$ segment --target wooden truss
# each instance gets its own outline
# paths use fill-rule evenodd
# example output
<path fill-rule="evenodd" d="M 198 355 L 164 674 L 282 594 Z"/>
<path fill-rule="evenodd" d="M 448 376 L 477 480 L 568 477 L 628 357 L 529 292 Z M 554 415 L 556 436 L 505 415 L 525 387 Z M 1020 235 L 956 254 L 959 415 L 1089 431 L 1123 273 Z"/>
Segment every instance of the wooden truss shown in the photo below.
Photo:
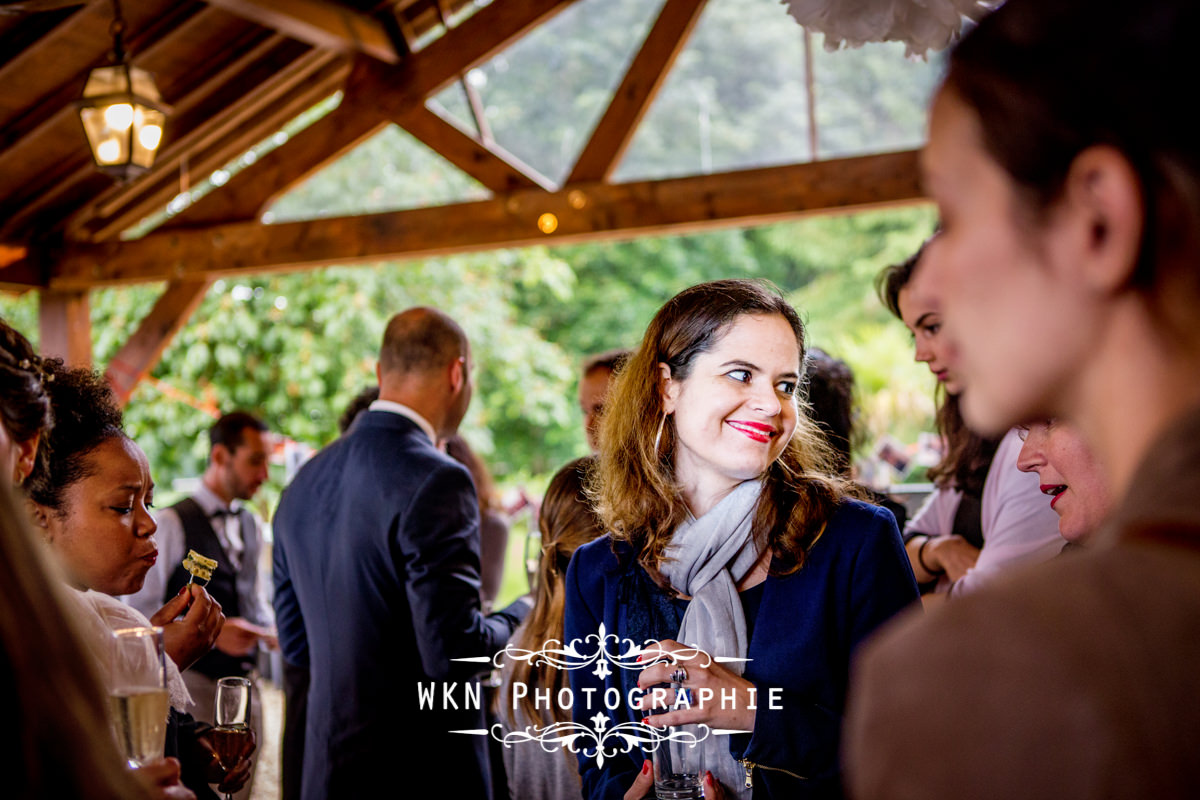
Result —
<path fill-rule="evenodd" d="M 326 0 L 146 0 L 126 6 L 138 64 L 158 73 L 161 90 L 176 112 L 154 168 L 130 184 L 117 184 L 92 168 L 72 107 L 88 69 L 103 61 L 108 42 L 108 4 L 98 2 L 0 23 L 0 43 L 16 54 L 0 65 L 0 83 L 20 87 L 0 100 L 0 289 L 40 291 L 42 349 L 87 364 L 91 345 L 87 296 L 92 288 L 123 283 L 168 281 L 163 295 L 107 369 L 123 400 L 150 370 L 217 276 L 384 259 L 413 258 L 485 249 L 693 231 L 724 225 L 746 225 L 816 213 L 911 202 L 921 199 L 914 151 L 672 179 L 613 184 L 612 175 L 705 5 L 705 0 L 667 0 L 563 185 L 556 185 L 495 143 L 469 90 L 478 130 L 468 134 L 429 109 L 427 101 L 471 71 L 570 5 L 575 0 L 495 0 L 460 21 L 471 0 L 361 0 L 337 3 Z M 268 225 L 259 218 L 274 199 L 394 122 L 492 192 L 488 200 L 404 211 Z M 189 176 L 210 174 L 336 90 L 344 94 L 338 107 L 170 219 L 168 224 L 139 240 L 123 241 L 119 235 L 178 196 Z M 20 77 L 38 75 L 26 88 Z"/>

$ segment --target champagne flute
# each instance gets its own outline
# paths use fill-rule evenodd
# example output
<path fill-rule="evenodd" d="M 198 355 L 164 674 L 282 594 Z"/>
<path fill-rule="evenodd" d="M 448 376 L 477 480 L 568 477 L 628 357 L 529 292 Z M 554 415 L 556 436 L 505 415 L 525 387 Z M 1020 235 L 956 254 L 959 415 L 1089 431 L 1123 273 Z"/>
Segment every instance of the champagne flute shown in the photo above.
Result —
<path fill-rule="evenodd" d="M 239 765 L 252 746 L 252 730 L 250 724 L 251 683 L 248 679 L 239 677 L 228 677 L 219 679 L 216 696 L 216 727 L 210 732 L 212 745 L 221 768 L 227 775 Z M 232 800 L 232 793 L 226 792 L 224 800 Z"/>
<path fill-rule="evenodd" d="M 163 758 L 169 709 L 162 627 L 133 627 L 114 631 L 109 676 L 110 706 L 117 740 L 130 766 L 136 768 Z"/>

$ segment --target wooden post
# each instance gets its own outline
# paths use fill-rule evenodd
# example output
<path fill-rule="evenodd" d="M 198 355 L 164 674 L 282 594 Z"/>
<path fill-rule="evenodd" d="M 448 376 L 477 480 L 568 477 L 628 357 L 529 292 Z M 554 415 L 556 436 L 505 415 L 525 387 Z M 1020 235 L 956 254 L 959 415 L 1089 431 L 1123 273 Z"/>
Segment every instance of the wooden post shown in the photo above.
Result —
<path fill-rule="evenodd" d="M 88 289 L 78 290 L 41 290 L 39 297 L 40 354 L 47 357 L 61 357 L 71 367 L 90 367 L 92 363 L 92 344 Z"/>
<path fill-rule="evenodd" d="M 105 375 L 122 406 L 127 403 L 138 383 L 149 374 L 172 339 L 188 320 L 205 296 L 211 279 L 203 277 L 171 282 L 135 332 L 109 362 Z"/>

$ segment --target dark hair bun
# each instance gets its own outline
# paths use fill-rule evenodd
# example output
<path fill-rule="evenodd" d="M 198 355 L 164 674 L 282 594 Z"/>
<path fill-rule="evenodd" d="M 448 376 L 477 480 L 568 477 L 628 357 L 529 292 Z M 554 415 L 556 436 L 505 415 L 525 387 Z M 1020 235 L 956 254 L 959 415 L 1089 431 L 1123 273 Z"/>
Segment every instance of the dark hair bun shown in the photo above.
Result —
<path fill-rule="evenodd" d="M 37 466 L 28 481 L 29 494 L 34 501 L 46 507 L 61 509 L 64 489 L 91 474 L 84 458 L 107 439 L 124 436 L 123 415 L 112 390 L 102 374 L 83 368 L 67 368 L 61 359 L 47 359 L 42 366 L 48 378 L 44 385 L 49 395 L 55 423 L 48 438 L 48 464 Z"/>

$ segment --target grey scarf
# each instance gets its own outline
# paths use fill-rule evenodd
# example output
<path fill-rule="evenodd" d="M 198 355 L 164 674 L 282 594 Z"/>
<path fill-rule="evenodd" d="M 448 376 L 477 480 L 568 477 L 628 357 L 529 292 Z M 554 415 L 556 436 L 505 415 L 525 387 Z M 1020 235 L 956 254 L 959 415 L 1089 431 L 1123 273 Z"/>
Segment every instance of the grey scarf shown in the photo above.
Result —
<path fill-rule="evenodd" d="M 745 658 L 748 650 L 747 624 L 736 586 L 752 569 L 761 555 L 752 541 L 751 528 L 762 485 L 757 479 L 742 483 L 700 519 L 689 519 L 677 527 L 666 550 L 667 560 L 661 571 L 676 591 L 692 597 L 681 623 L 677 639 L 688 646 L 701 648 L 710 655 Z M 749 798 L 751 791 L 744 788 L 744 769 L 730 756 L 728 737 L 710 736 L 703 741 L 705 767 L 724 785 L 727 793 L 734 792 L 738 797 Z M 734 661 L 723 665 L 737 674 L 742 675 L 744 662 Z"/>

